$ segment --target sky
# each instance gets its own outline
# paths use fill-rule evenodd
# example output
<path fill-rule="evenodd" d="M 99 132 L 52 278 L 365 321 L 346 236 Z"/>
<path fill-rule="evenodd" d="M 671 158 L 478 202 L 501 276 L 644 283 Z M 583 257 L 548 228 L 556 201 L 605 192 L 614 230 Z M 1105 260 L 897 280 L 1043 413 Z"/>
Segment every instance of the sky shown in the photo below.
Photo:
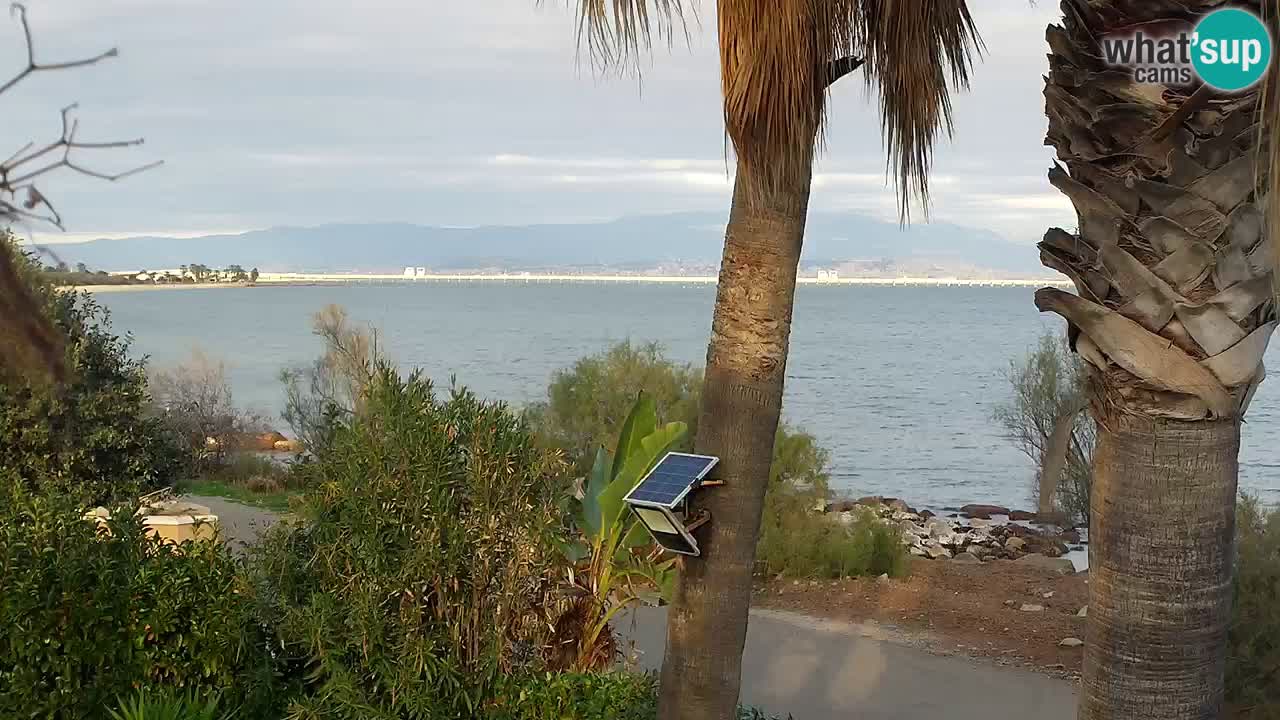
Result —
<path fill-rule="evenodd" d="M 27 142 L 57 139 L 59 108 L 75 101 L 83 141 L 146 137 L 144 147 L 82 152 L 79 162 L 108 173 L 163 159 L 164 166 L 113 184 L 60 172 L 40 186 L 66 218 L 66 234 L 31 225 L 25 234 L 40 242 L 147 234 L 188 236 L 282 225 L 399 221 L 446 226 L 602 221 L 628 215 L 694 210 L 727 211 L 731 181 L 721 118 L 712 1 L 703 0 L 686 42 L 657 47 L 640 65 L 640 74 L 599 74 L 578 54 L 573 6 L 564 0 L 168 0 L 27 0 L 38 61 L 66 61 L 118 46 L 120 56 L 88 68 L 34 74 L 1 98 L 11 152 Z M 1051 225 L 1074 226 L 1071 207 L 1045 180 L 1053 155 L 1043 144 L 1044 27 L 1058 16 L 1057 4 L 1010 0 L 969 0 L 987 48 L 969 91 L 955 97 L 956 134 L 937 148 L 930 219 L 988 228 L 1017 242 L 1034 243 Z M 834 87 L 826 148 L 817 168 L 812 210 L 852 211 L 895 220 L 896 199 L 886 176 L 877 109 L 859 77 L 850 76 Z M 0 66 L 20 70 L 24 61 L 18 21 L 0 17 Z"/>

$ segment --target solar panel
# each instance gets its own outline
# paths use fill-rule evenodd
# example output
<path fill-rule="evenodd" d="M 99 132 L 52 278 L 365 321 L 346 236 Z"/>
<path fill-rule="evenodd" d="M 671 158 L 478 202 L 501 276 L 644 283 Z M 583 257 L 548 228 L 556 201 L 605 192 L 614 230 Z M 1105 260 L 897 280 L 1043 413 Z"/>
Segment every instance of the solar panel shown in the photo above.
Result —
<path fill-rule="evenodd" d="M 668 453 L 632 490 L 625 499 L 629 502 L 636 502 L 671 508 L 681 502 L 690 489 L 697 485 L 718 462 L 716 457 L 676 453 Z"/>

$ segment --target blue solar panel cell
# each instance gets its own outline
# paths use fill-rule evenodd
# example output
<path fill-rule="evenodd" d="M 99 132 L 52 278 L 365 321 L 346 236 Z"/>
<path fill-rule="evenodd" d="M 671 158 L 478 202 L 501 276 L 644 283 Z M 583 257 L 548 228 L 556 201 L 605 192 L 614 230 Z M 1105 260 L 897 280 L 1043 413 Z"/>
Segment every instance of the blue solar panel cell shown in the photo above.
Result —
<path fill-rule="evenodd" d="M 668 453 L 628 495 L 628 500 L 671 506 L 679 502 L 687 492 L 692 487 L 719 461 L 715 457 L 672 453 Z"/>

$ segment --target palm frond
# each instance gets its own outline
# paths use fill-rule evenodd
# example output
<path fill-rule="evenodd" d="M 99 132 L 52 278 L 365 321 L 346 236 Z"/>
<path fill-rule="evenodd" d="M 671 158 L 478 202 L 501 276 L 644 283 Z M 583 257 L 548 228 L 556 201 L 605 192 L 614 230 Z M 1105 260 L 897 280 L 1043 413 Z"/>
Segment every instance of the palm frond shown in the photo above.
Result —
<path fill-rule="evenodd" d="M 965 0 L 832 0 L 831 55 L 858 54 L 865 58 L 864 77 L 868 87 L 878 91 L 882 133 L 886 145 L 888 170 L 895 176 L 901 215 L 907 220 L 913 195 L 926 207 L 928 200 L 928 178 L 931 167 L 933 147 L 941 131 L 953 133 L 951 93 L 968 87 L 973 58 L 981 53 L 982 42 Z"/>
<path fill-rule="evenodd" d="M 747 174 L 768 183 L 785 183 L 811 167 L 812 152 L 826 125 L 826 102 L 831 66 L 848 58 L 862 59 L 867 84 L 878 89 L 883 136 L 887 146 L 888 168 L 895 177 L 902 217 L 907 219 L 913 197 L 926 204 L 933 144 L 941 130 L 951 131 L 950 91 L 967 86 L 973 58 L 982 45 L 965 0 L 720 0 L 719 23 L 726 128 Z"/>
<path fill-rule="evenodd" d="M 618 66 L 625 67 L 637 61 L 641 54 L 651 49 L 654 36 L 670 43 L 678 27 L 683 29 L 686 10 L 683 0 L 575 0 L 579 20 L 578 31 L 579 46 L 586 48 L 592 66 L 601 70 Z"/>

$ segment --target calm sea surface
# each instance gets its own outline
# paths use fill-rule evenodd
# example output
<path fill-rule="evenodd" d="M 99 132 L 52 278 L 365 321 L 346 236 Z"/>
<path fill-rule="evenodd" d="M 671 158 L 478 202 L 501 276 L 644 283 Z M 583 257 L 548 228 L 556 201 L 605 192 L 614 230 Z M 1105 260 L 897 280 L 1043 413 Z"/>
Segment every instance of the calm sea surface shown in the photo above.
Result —
<path fill-rule="evenodd" d="M 854 494 L 895 495 L 921 505 L 940 506 L 987 501 L 1026 506 L 1033 465 L 1002 437 L 991 413 L 1010 393 L 1005 374 L 1011 359 L 1025 353 L 1043 331 L 1060 329 L 1060 321 L 1034 311 L 1031 289 L 804 286 L 798 288 L 784 409 L 785 417 L 816 435 L 832 454 L 832 486 Z M 703 364 L 715 291 L 712 286 L 487 283 L 356 285 L 105 293 L 99 299 L 112 310 L 115 330 L 134 334 L 135 348 L 160 365 L 178 362 L 195 346 L 227 364 L 237 403 L 277 416 L 283 398 L 276 374 L 285 366 L 305 364 L 317 356 L 320 346 L 309 330 L 310 315 L 330 302 L 345 306 L 354 318 L 378 326 L 382 343 L 403 368 L 417 367 L 446 385 L 451 374 L 484 396 L 519 404 L 542 399 L 551 373 L 618 340 L 661 341 L 675 360 Z M 1275 504 L 1280 498 L 1280 378 L 1263 384 L 1250 411 L 1242 448 L 1242 485 Z M 1275 346 L 1268 360 L 1280 368 Z"/>

